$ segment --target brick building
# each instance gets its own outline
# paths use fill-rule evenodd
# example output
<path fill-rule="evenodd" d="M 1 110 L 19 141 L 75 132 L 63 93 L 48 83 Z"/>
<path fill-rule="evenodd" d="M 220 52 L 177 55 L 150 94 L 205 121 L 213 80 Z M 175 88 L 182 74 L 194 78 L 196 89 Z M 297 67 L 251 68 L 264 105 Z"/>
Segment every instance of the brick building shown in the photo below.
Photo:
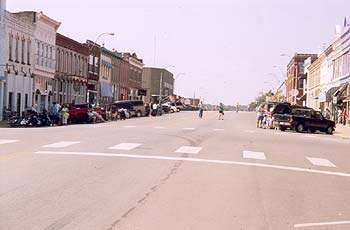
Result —
<path fill-rule="evenodd" d="M 142 74 L 144 63 L 143 65 L 143 60 L 137 57 L 136 53 L 131 53 L 133 54 L 127 53 L 123 53 L 123 59 L 129 62 L 128 83 L 129 93 L 128 91 L 128 96 L 130 100 L 139 100 L 143 97 L 145 92 L 142 87 Z"/>
<path fill-rule="evenodd" d="M 312 57 L 312 59 L 316 59 L 318 55 L 314 54 L 304 54 L 296 53 L 292 58 L 289 63 L 287 67 L 286 93 L 286 101 L 292 104 L 302 105 L 306 105 L 306 96 L 307 96 L 304 92 L 304 85 L 305 85 L 307 81 L 307 77 L 304 72 L 304 62 L 307 58 Z"/>
<path fill-rule="evenodd" d="M 87 102 L 91 104 L 95 104 L 98 103 L 98 89 L 99 75 L 100 71 L 99 70 L 100 66 L 101 48 L 99 45 L 89 40 L 88 39 L 84 45 L 88 49 L 89 53 L 88 73 L 87 78 Z"/>
<path fill-rule="evenodd" d="M 82 44 L 72 39 L 58 33 L 57 32 L 56 39 L 56 73 L 55 80 L 53 86 L 54 98 L 56 102 L 63 103 L 86 103 L 88 71 L 88 65 L 89 49 Z"/>

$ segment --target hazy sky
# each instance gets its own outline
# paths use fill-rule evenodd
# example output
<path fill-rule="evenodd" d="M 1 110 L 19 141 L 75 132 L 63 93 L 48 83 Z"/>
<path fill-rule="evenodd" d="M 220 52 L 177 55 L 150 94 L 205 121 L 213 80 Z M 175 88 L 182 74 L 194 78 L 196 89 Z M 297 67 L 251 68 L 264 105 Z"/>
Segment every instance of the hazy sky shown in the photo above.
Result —
<path fill-rule="evenodd" d="M 178 78 L 176 82 L 176 91 L 185 96 L 202 96 L 206 102 L 213 103 L 223 102 L 227 104 L 232 104 L 238 101 L 242 104 L 250 102 L 261 91 L 278 85 L 276 78 L 282 79 L 282 73 L 273 65 L 279 65 L 283 71 L 288 61 L 288 57 L 280 57 L 281 52 L 290 55 L 296 52 L 317 52 L 323 44 L 333 39 L 335 24 L 342 24 L 345 16 L 350 16 L 350 0 L 246 0 L 242 1 L 228 0 L 113 0 L 8 0 L 7 4 L 10 11 L 32 10 L 41 11 L 62 23 L 59 32 L 81 42 L 87 39 L 94 40 L 99 33 L 106 32 L 115 32 L 115 37 L 103 37 L 99 42 L 104 42 L 107 48 L 135 52 L 143 59 L 146 66 L 155 66 L 164 67 L 170 65 L 176 66 L 168 69 L 176 75 L 183 72 L 187 74 Z M 156 61 L 154 57 L 155 38 L 156 36 Z"/>

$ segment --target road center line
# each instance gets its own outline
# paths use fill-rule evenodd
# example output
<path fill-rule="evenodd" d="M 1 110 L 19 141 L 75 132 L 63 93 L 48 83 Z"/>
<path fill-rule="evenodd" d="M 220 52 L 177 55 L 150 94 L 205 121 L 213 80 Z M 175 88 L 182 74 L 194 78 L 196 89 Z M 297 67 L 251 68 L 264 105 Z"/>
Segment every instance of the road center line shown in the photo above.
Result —
<path fill-rule="evenodd" d="M 300 228 L 309 227 L 324 226 L 335 225 L 339 225 L 350 224 L 350 221 L 338 221 L 336 222 L 326 222 L 312 223 L 296 224 L 295 223 L 294 228 Z"/>
<path fill-rule="evenodd" d="M 235 161 L 215 160 L 196 158 L 172 157 L 161 156 L 151 155 L 142 155 L 120 154 L 103 153 L 89 152 L 76 152 L 44 151 L 38 151 L 34 154 L 39 154 L 46 155 L 44 154 L 53 155 L 71 155 L 90 156 L 113 157 L 129 158 L 148 159 L 161 160 L 176 161 L 199 162 L 203 163 L 220 164 L 232 165 L 251 166 L 255 167 L 276 169 L 283 170 L 301 172 L 319 174 L 336 176 L 343 177 L 350 177 L 350 173 L 335 172 L 331 171 L 318 170 L 303 168 L 288 166 L 275 165 L 259 163 L 255 163 Z"/>

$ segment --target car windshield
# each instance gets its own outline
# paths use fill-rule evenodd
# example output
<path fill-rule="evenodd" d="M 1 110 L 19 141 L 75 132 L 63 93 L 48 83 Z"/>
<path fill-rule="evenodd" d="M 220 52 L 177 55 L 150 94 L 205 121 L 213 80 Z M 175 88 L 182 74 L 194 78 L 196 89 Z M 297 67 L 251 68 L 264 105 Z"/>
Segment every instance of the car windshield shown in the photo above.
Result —
<path fill-rule="evenodd" d="M 0 0 L 0 230 L 350 230 L 350 0 L 66 0 Z"/>

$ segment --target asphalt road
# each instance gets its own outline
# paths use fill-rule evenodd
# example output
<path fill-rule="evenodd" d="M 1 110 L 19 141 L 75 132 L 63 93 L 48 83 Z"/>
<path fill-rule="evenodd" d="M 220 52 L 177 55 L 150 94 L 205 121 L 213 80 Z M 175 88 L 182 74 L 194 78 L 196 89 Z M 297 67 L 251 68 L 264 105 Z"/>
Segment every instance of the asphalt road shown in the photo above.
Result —
<path fill-rule="evenodd" d="M 142 118 L 101 124 L 31 129 L 0 129 L 0 229 L 9 230 L 54 230 L 63 229 L 96 230 L 203 230 L 210 229 L 245 230 L 286 229 L 317 230 L 332 229 L 341 230 L 350 229 L 350 141 L 339 137 L 320 134 L 303 134 L 255 128 L 255 113 L 226 113 L 224 122 L 217 120 L 216 113 L 206 112 L 203 120 L 198 119 L 195 112 L 183 112 L 160 117 Z"/>

